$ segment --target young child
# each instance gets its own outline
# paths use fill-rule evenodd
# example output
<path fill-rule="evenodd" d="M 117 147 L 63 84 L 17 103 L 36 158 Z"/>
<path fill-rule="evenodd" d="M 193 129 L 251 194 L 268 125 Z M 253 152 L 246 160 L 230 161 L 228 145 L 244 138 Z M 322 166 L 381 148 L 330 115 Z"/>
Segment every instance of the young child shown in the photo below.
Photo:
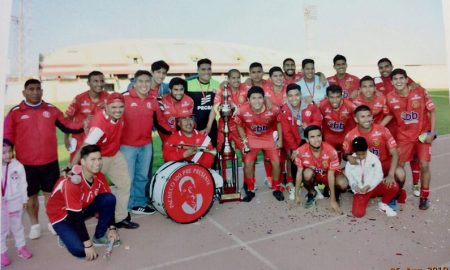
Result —
<path fill-rule="evenodd" d="M 10 230 L 13 234 L 15 239 L 15 244 L 19 256 L 25 259 L 30 259 L 32 255 L 25 245 L 25 241 L 24 228 L 22 222 L 22 218 L 23 208 L 26 208 L 28 198 L 27 193 L 27 184 L 24 167 L 20 162 L 13 158 L 13 145 L 9 140 L 5 139 L 3 141 L 2 156 L 2 180 L 1 184 L 2 198 L 1 205 L 2 209 L 1 214 L 1 267 L 8 266 L 11 262 L 7 252 L 7 245 L 6 240 Z"/>

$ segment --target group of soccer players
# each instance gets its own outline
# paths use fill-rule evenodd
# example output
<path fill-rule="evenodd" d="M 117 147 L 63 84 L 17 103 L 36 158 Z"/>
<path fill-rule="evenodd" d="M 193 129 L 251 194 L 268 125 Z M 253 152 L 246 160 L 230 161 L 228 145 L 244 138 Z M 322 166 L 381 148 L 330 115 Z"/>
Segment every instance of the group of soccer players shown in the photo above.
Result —
<path fill-rule="evenodd" d="M 54 106 L 42 100 L 43 93 L 40 81 L 33 79 L 27 81 L 23 92 L 25 100 L 10 111 L 5 120 L 5 137 L 14 144 L 18 161 L 24 164 L 28 183 L 28 210 L 32 225 L 29 238 L 38 238 L 40 234 L 37 194 L 41 189 L 47 200 L 60 190 L 53 189 L 59 177 L 55 126 L 74 135 L 65 137 L 65 144 L 71 155 L 67 173 L 83 159 L 82 148 L 87 145 L 99 145 L 102 158 L 102 172 L 114 183 L 116 202 L 112 227 L 133 229 L 140 226 L 131 220 L 130 214 L 151 214 L 156 211 L 149 205 L 148 185 L 152 175 L 153 157 L 152 130 L 157 130 L 163 144 L 163 157 L 165 161 L 192 160 L 208 167 L 214 167 L 214 157 L 206 149 L 216 148 L 220 151 L 224 143 L 223 119 L 219 116 L 226 88 L 229 101 L 233 108 L 233 114 L 228 124 L 230 141 L 242 154 L 245 194 L 242 200 L 249 203 L 255 196 L 255 164 L 259 151 L 263 152 L 267 184 L 273 191 L 273 196 L 280 201 L 284 200 L 283 190 L 288 190 L 289 198 L 300 204 L 302 186 L 306 189 L 305 208 L 311 208 L 322 195 L 329 196 L 332 209 L 340 214 L 339 196 L 350 187 L 355 194 L 352 214 L 363 217 L 369 198 L 377 196 L 383 197 L 380 209 L 389 214 L 397 207 L 401 208 L 406 201 L 404 164 L 410 162 L 413 173 L 413 193 L 420 198 L 419 209 L 429 209 L 429 200 L 431 145 L 436 136 L 436 124 L 435 107 L 426 90 L 409 78 L 403 69 L 394 69 L 390 60 L 385 57 L 378 62 L 380 77 L 365 76 L 361 79 L 347 72 L 347 59 L 337 54 L 332 61 L 337 74 L 328 78 L 316 71 L 313 59 L 302 60 L 301 72 L 297 72 L 295 61 L 290 58 L 284 60 L 281 67 L 272 67 L 268 72 L 269 78 L 265 80 L 263 66 L 255 61 L 249 68 L 249 78 L 243 81 L 239 69 L 228 70 L 226 81 L 220 83 L 212 78 L 212 63 L 208 58 L 197 61 L 198 74 L 186 80 L 178 77 L 172 78 L 168 84 L 163 82 L 170 68 L 166 62 L 158 61 L 152 64 L 151 71 L 139 70 L 134 74 L 134 82 L 125 93 L 107 93 L 104 89 L 105 80 L 102 72 L 94 71 L 88 75 L 89 90 L 76 96 L 64 115 Z M 372 175 L 370 166 L 364 166 L 374 154 L 381 165 L 382 175 L 379 181 L 372 182 L 366 179 Z M 47 209 L 51 226 L 61 221 L 51 215 L 59 205 L 49 204 Z M 353 177 L 347 177 L 343 169 L 345 163 L 360 167 L 347 170 Z"/>

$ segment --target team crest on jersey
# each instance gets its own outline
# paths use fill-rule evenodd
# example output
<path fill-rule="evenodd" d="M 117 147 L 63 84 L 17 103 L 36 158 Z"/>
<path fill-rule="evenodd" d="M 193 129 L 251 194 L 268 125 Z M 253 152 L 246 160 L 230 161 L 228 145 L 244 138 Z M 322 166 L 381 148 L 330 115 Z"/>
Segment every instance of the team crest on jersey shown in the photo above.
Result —
<path fill-rule="evenodd" d="M 416 100 L 412 101 L 412 108 L 415 109 L 419 108 L 420 106 L 420 102 Z"/>
<path fill-rule="evenodd" d="M 340 119 L 340 120 L 345 121 L 348 119 L 348 116 L 344 114 L 341 114 Z"/>
<path fill-rule="evenodd" d="M 50 113 L 47 111 L 45 111 L 41 114 L 46 118 L 50 118 Z"/>
<path fill-rule="evenodd" d="M 377 139 L 373 139 L 372 142 L 374 146 L 379 146 L 380 145 L 380 141 Z"/>
<path fill-rule="evenodd" d="M 175 117 L 171 117 L 168 119 L 168 123 L 172 128 L 175 127 Z"/>
<path fill-rule="evenodd" d="M 310 117 L 312 113 L 311 111 L 307 110 L 305 112 L 305 116 Z"/>

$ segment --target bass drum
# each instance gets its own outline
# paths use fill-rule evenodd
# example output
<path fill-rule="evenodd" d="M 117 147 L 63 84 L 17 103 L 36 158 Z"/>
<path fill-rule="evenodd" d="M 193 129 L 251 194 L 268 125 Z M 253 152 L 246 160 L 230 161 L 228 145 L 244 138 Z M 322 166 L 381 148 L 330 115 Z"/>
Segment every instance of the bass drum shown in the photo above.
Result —
<path fill-rule="evenodd" d="M 180 223 L 192 223 L 205 216 L 213 204 L 214 200 L 215 184 L 213 177 L 208 169 L 199 164 L 184 161 L 182 162 L 169 162 L 162 165 L 151 179 L 150 186 L 150 195 L 151 201 L 156 210 L 162 214 L 166 215 L 174 221 Z"/>

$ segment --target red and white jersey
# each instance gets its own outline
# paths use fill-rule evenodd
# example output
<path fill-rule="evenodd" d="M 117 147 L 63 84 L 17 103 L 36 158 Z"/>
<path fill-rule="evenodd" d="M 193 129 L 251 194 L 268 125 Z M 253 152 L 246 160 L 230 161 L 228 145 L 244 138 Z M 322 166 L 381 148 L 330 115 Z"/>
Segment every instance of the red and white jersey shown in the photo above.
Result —
<path fill-rule="evenodd" d="M 352 153 L 352 142 L 354 138 L 359 137 L 364 137 L 368 143 L 369 149 L 373 154 L 377 155 L 382 163 L 385 162 L 390 161 L 391 158 L 390 153 L 390 149 L 397 148 L 397 144 L 394 138 L 390 132 L 387 128 L 378 124 L 373 124 L 371 130 L 367 132 L 362 131 L 357 127 L 351 130 L 345 137 L 343 145 L 343 149 L 345 153 Z"/>
<path fill-rule="evenodd" d="M 135 90 L 131 88 L 131 90 L 123 94 L 125 106 L 124 115 L 123 114 L 124 126 L 123 133 L 121 139 L 121 144 L 123 145 L 139 147 L 148 144 L 152 142 L 153 116 L 159 108 L 157 101 L 153 98 L 149 96 L 143 99 L 139 97 Z"/>
<path fill-rule="evenodd" d="M 317 174 L 325 175 L 330 169 L 336 171 L 340 169 L 340 164 L 336 150 L 329 144 L 324 141 L 321 146 L 320 152 L 317 158 L 313 153 L 309 144 L 305 144 L 301 146 L 297 149 L 297 154 L 295 158 L 295 164 L 300 168 L 309 168 L 313 170 Z"/>
<path fill-rule="evenodd" d="M 232 90 L 230 86 L 228 89 L 228 102 L 233 105 L 236 106 L 236 110 L 239 110 L 239 107 L 244 104 L 248 102 L 247 99 L 247 93 L 250 88 L 247 84 L 243 83 L 242 82 L 237 90 Z M 220 86 L 220 87 L 215 96 L 214 101 L 214 105 L 219 105 L 223 103 L 223 90 L 224 92 L 223 86 Z M 233 119 L 230 119 L 229 123 L 228 121 L 230 131 L 232 132 L 236 131 L 236 124 Z M 219 120 L 219 124 L 218 126 L 220 132 L 223 127 L 224 123 L 222 118 L 220 118 Z"/>
<path fill-rule="evenodd" d="M 355 123 L 353 118 L 353 114 L 355 106 L 352 102 L 348 100 L 342 99 L 340 107 L 336 110 L 332 108 L 330 103 L 328 99 L 325 99 L 320 102 L 319 107 L 323 118 L 322 127 L 323 136 L 325 141 L 334 146 L 338 144 L 342 144 L 346 133 L 355 127 Z"/>
<path fill-rule="evenodd" d="M 115 121 L 108 116 L 104 110 L 96 113 L 92 120 L 89 124 L 89 132 L 85 140 L 85 143 L 90 144 L 97 144 L 101 149 L 101 155 L 104 157 L 111 157 L 115 155 L 119 150 L 123 131 L 124 123 L 123 117 Z"/>
<path fill-rule="evenodd" d="M 301 118 L 298 114 L 294 115 L 291 110 L 287 104 L 283 105 L 281 112 L 281 123 L 282 127 L 283 143 L 284 148 L 289 150 L 293 150 L 297 149 L 300 144 L 302 136 L 300 133 L 302 128 L 305 128 L 311 125 L 316 125 L 320 127 L 322 123 L 322 117 L 319 109 L 314 103 L 310 103 L 308 106 L 301 111 Z"/>
<path fill-rule="evenodd" d="M 275 91 L 273 83 L 269 83 L 264 89 L 265 93 L 265 97 L 269 99 L 272 102 L 273 106 L 280 108 L 287 102 L 287 98 L 286 89 L 287 85 L 285 83 L 279 91 Z"/>
<path fill-rule="evenodd" d="M 303 73 L 299 72 L 296 72 L 293 77 L 289 77 L 284 73 L 285 84 L 288 85 L 293 83 L 297 83 L 299 81 L 303 78 Z"/>
<path fill-rule="evenodd" d="M 374 80 L 376 89 L 382 93 L 386 96 L 387 96 L 387 94 L 393 91 L 395 91 L 395 89 L 392 84 L 392 81 L 390 77 L 375 77 Z M 408 85 L 415 82 L 410 78 L 408 76 L 407 81 L 407 83 Z"/>
<path fill-rule="evenodd" d="M 400 96 L 396 91 L 390 92 L 387 96 L 387 102 L 389 111 L 388 114 L 393 115 L 398 127 L 397 134 L 397 140 L 400 142 L 411 142 L 416 141 L 419 135 L 430 130 L 430 126 L 431 124 L 427 113 L 435 111 L 435 106 L 432 100 L 424 88 L 418 86 L 409 90 L 408 96 L 404 97 Z"/>
<path fill-rule="evenodd" d="M 49 220 L 52 225 L 65 219 L 68 215 L 67 211 L 80 212 L 86 207 L 90 205 L 98 194 L 107 193 L 112 192 L 105 177 L 102 173 L 98 173 L 93 176 L 93 180 L 91 185 L 86 181 L 82 175 L 78 175 L 81 177 L 81 181 L 78 185 L 71 182 L 70 177 L 61 177 L 54 186 L 52 193 L 48 200 L 46 207 L 46 212 L 48 216 Z"/>
<path fill-rule="evenodd" d="M 363 105 L 365 105 L 369 107 L 372 113 L 374 123 L 380 124 L 386 114 L 387 114 L 388 110 L 385 96 L 381 94 L 374 94 L 374 95 L 370 101 L 366 100 L 362 93 L 360 93 L 356 98 L 352 100 L 356 107 Z"/>
<path fill-rule="evenodd" d="M 187 136 L 180 131 L 174 133 L 168 138 L 164 144 L 163 149 L 163 158 L 165 162 L 172 161 L 191 160 L 195 157 L 193 155 L 186 158 L 183 156 L 185 149 L 176 146 L 187 145 L 187 146 L 191 145 L 202 146 L 208 136 L 199 132 L 195 129 L 191 137 Z M 200 158 L 197 163 L 202 165 L 207 168 L 211 167 L 214 161 L 214 156 L 209 153 L 202 153 Z M 210 141 L 205 148 L 209 149 L 209 150 L 213 149 L 212 143 Z"/>
<path fill-rule="evenodd" d="M 170 127 L 170 131 L 176 132 L 176 117 L 179 115 L 188 115 L 192 114 L 194 106 L 194 102 L 192 98 L 185 94 L 180 101 L 175 100 L 171 95 L 167 95 L 163 97 L 161 101 L 165 110 L 161 111 L 164 119 L 165 119 L 163 127 Z"/>
<path fill-rule="evenodd" d="M 244 129 L 247 137 L 249 141 L 249 146 L 253 148 L 262 148 L 266 147 L 265 145 L 261 147 L 255 147 L 252 141 L 266 141 L 273 146 L 274 145 L 273 132 L 277 130 L 277 123 L 279 123 L 281 119 L 278 108 L 272 107 L 271 109 L 265 108 L 262 112 L 258 113 L 254 113 L 249 103 L 246 103 L 240 107 L 239 111 L 234 120 L 235 120 L 236 124 L 241 125 Z"/>
<path fill-rule="evenodd" d="M 78 130 L 82 132 L 82 124 L 73 122 L 64 116 L 60 110 L 51 104 L 42 101 L 41 105 L 34 107 L 28 106 L 23 100 L 20 104 L 12 108 L 5 119 L 4 126 L 4 138 L 9 139 L 15 146 L 16 157 L 18 161 L 25 165 L 43 165 L 58 160 L 57 151 L 57 145 L 56 126 L 62 126 L 74 130 Z"/>
<path fill-rule="evenodd" d="M 102 91 L 99 96 L 97 102 L 94 102 L 91 98 L 88 90 L 76 96 L 71 103 L 65 112 L 68 117 L 75 122 L 81 122 L 85 120 L 89 115 L 93 115 L 99 110 L 103 110 L 105 107 L 107 96 L 109 95 L 106 91 Z"/>
<path fill-rule="evenodd" d="M 360 79 L 357 77 L 353 75 L 346 73 L 342 79 L 340 79 L 335 75 L 327 78 L 328 81 L 330 85 L 340 85 L 343 91 L 343 98 L 347 99 L 351 99 L 352 93 L 353 91 L 358 90 L 360 86 L 359 83 Z"/>

